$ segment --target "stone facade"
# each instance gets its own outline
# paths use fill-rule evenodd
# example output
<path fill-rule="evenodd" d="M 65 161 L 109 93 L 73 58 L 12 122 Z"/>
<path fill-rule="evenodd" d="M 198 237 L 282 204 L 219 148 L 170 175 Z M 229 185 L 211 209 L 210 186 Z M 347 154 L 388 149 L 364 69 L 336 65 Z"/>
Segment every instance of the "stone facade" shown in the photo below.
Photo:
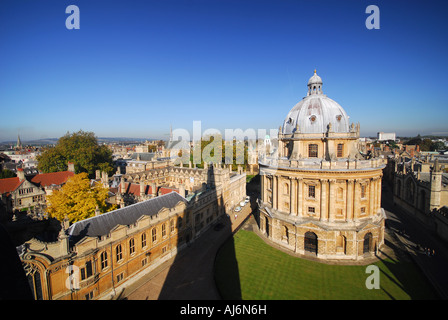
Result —
<path fill-rule="evenodd" d="M 384 242 L 384 224 L 385 214 L 381 206 L 381 188 L 382 170 L 385 166 L 382 159 L 363 156 L 358 150 L 359 126 L 350 125 L 347 130 L 339 129 L 335 132 L 330 121 L 323 132 L 307 132 L 306 127 L 302 132 L 298 125 L 291 133 L 280 130 L 277 156 L 267 156 L 259 160 L 261 179 L 261 190 L 259 226 L 262 233 L 275 243 L 298 254 L 311 254 L 326 260 L 340 259 L 349 260 L 358 260 L 375 252 Z M 326 104 L 322 103 L 322 108 L 315 112 L 319 115 L 327 113 Z M 295 121 L 288 115 L 285 125 Z M 323 95 L 319 85 L 319 92 L 310 94 Z M 304 123 L 304 119 L 298 119 L 296 123 Z M 312 114 L 309 121 L 315 121 Z M 338 116 L 333 120 L 338 121 Z"/>
<path fill-rule="evenodd" d="M 67 222 L 64 223 L 57 242 L 47 243 L 34 239 L 28 241 L 22 245 L 21 259 L 36 299 L 61 300 L 96 299 L 110 299 L 131 283 L 173 257 L 189 243 L 193 241 L 246 197 L 245 187 L 247 175 L 232 172 L 216 165 L 203 169 L 174 168 L 128 176 L 129 181 L 141 183 L 166 180 L 172 183 L 183 183 L 192 176 L 200 188 L 192 191 L 185 197 L 175 192 L 159 196 L 155 196 L 128 206 L 76 223 L 69 227 Z"/>

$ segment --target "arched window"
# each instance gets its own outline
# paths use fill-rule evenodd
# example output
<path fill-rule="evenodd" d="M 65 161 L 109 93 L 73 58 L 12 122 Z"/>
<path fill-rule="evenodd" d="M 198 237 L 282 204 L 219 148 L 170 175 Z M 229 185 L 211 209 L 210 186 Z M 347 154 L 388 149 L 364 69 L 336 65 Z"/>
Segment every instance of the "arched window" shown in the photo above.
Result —
<path fill-rule="evenodd" d="M 305 252 L 307 252 L 312 253 L 317 255 L 318 251 L 318 239 L 316 234 L 312 232 L 307 232 L 305 233 L 304 242 L 304 246 Z"/>
<path fill-rule="evenodd" d="M 372 241 L 372 235 L 369 231 L 364 237 L 363 249 L 363 253 L 369 253 L 371 251 Z"/>
<path fill-rule="evenodd" d="M 265 226 L 266 236 L 269 237 L 269 221 L 267 217 L 265 217 Z"/>
<path fill-rule="evenodd" d="M 336 239 L 336 248 L 337 252 L 344 253 L 345 255 L 346 241 L 346 237 L 342 235 L 338 235 Z"/>
<path fill-rule="evenodd" d="M 415 189 L 415 185 L 411 178 L 409 178 L 406 182 L 406 200 L 409 202 L 414 203 Z"/>
<path fill-rule="evenodd" d="M 285 226 L 283 226 L 282 229 L 282 240 L 288 242 L 289 238 L 289 232 L 287 227 Z"/>
<path fill-rule="evenodd" d="M 289 188 L 290 190 L 289 185 L 288 183 L 284 183 L 284 193 L 288 195 L 289 193 Z"/>
<path fill-rule="evenodd" d="M 310 158 L 317 157 L 318 157 L 318 148 L 317 144 L 309 144 L 308 147 L 308 155 Z"/>

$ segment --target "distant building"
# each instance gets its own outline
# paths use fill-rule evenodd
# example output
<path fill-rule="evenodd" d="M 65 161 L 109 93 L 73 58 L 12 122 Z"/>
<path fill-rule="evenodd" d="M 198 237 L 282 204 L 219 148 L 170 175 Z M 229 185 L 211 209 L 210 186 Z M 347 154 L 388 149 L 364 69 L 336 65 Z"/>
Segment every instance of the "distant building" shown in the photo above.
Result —
<path fill-rule="evenodd" d="M 21 168 L 17 168 L 17 177 L 0 179 L 0 199 L 5 207 L 7 212 L 11 213 L 17 210 L 19 211 L 31 208 L 39 208 L 43 209 L 46 205 L 46 195 L 52 192 L 52 189 L 61 187 L 70 177 L 74 175 L 74 171 L 68 171 L 49 173 L 37 174 L 27 179 L 25 175 L 25 170 Z"/>
<path fill-rule="evenodd" d="M 396 133 L 390 133 L 378 132 L 377 135 L 378 142 L 379 141 L 394 140 L 395 142 L 396 138 Z"/>
<path fill-rule="evenodd" d="M 443 169 L 448 166 L 448 160 L 442 156 L 438 157 L 429 156 L 419 158 L 413 157 L 398 157 L 389 159 L 388 167 L 388 171 L 392 172 L 390 178 L 393 182 L 393 195 L 394 203 L 399 206 L 409 214 L 423 223 L 436 234 L 442 238 L 448 241 L 448 175 Z"/>

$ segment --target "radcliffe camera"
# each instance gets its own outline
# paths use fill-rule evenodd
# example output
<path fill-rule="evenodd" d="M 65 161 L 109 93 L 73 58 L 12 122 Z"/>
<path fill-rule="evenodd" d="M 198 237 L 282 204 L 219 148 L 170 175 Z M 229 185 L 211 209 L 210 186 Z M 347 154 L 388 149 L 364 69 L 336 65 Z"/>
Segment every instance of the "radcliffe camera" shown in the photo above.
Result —
<path fill-rule="evenodd" d="M 431 0 L 429 4 L 387 2 L 274 0 L 258 1 L 181 0 L 81 1 L 62 3 L 56 0 L 25 2 L 5 0 L 0 3 L 0 70 L 0 245 L 0 301 L 18 300 L 21 306 L 33 300 L 65 300 L 73 314 L 85 309 L 70 307 L 74 300 L 107 300 L 114 304 L 138 300 L 149 316 L 156 312 L 172 318 L 201 317 L 282 318 L 297 310 L 317 310 L 309 301 L 448 300 L 448 133 L 447 48 L 448 26 L 445 1 Z M 374 310 L 392 317 L 404 308 L 383 309 L 376 303 Z M 334 317 L 337 309 L 322 307 L 318 311 Z M 96 308 L 100 313 L 117 308 Z"/>

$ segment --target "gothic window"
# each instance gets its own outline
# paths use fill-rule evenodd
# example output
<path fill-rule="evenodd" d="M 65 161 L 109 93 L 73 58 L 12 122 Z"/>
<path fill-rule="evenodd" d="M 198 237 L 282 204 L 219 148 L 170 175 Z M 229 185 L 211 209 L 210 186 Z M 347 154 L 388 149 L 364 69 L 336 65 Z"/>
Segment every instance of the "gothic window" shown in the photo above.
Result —
<path fill-rule="evenodd" d="M 409 202 L 413 203 L 414 201 L 415 189 L 415 185 L 411 178 L 409 178 L 406 183 L 406 200 Z"/>
<path fill-rule="evenodd" d="M 317 144 L 310 144 L 308 147 L 308 155 L 310 158 L 314 158 L 318 157 L 318 148 Z"/>

